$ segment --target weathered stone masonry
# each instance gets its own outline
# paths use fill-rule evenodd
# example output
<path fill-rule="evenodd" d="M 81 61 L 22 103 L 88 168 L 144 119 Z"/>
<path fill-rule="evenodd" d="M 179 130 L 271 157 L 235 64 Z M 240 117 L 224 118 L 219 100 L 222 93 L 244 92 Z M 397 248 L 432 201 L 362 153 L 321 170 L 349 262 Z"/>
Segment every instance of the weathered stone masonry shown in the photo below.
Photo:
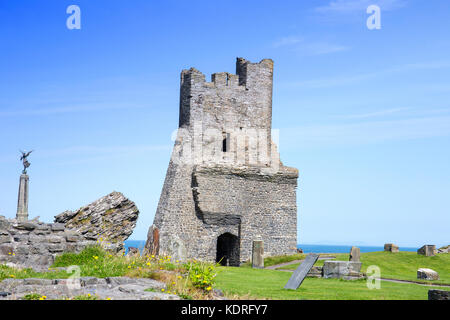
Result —
<path fill-rule="evenodd" d="M 195 69 L 183 70 L 181 74 L 179 129 L 153 225 L 149 231 L 149 239 L 153 239 L 155 226 L 159 231 L 159 253 L 169 255 L 179 259 L 191 258 L 212 261 L 223 259 L 222 263 L 237 265 L 251 258 L 252 240 L 264 240 L 264 251 L 266 256 L 295 253 L 297 240 L 296 232 L 297 220 L 296 191 L 298 174 L 297 169 L 283 166 L 271 134 L 273 61 L 266 58 L 257 64 L 238 57 L 236 65 L 236 74 L 218 73 L 212 75 L 212 82 L 206 82 L 203 74 Z M 145 247 L 151 251 L 152 244 L 149 240 Z"/>
<path fill-rule="evenodd" d="M 64 224 L 58 223 L 49 224 L 33 220 L 27 221 L 18 221 L 15 219 L 10 219 L 0 216 L 0 264 L 6 263 L 11 266 L 31 268 L 38 270 L 46 270 L 54 261 L 56 255 L 65 252 L 79 252 L 87 246 L 96 244 L 96 241 L 89 239 L 74 231 L 66 229 Z"/>

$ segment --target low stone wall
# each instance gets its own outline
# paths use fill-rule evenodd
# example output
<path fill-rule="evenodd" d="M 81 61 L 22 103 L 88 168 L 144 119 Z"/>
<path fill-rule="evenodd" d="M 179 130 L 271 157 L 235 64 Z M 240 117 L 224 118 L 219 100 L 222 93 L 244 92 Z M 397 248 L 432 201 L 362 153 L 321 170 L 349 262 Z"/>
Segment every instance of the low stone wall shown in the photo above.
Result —
<path fill-rule="evenodd" d="M 36 270 L 43 270 L 48 268 L 54 261 L 56 255 L 65 252 L 79 252 L 89 245 L 94 245 L 98 242 L 88 238 L 75 231 L 66 229 L 63 223 L 45 223 L 33 220 L 32 221 L 20 222 L 14 219 L 10 219 L 0 216 L 0 264 L 6 264 L 10 266 L 32 268 Z"/>

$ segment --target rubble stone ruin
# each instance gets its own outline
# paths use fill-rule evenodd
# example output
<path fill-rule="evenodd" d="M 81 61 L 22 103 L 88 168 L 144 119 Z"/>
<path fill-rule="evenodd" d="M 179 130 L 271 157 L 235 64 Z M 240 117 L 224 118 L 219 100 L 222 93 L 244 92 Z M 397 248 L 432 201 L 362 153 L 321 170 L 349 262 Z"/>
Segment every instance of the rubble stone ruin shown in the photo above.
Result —
<path fill-rule="evenodd" d="M 266 58 L 257 64 L 238 57 L 236 64 L 236 74 L 222 72 L 213 74 L 209 83 L 205 79 L 205 75 L 193 68 L 181 72 L 179 128 L 176 135 L 175 143 L 154 221 L 146 245 L 146 251 L 171 256 L 175 259 L 197 259 L 207 261 L 216 261 L 226 265 L 239 266 L 243 261 L 251 260 L 253 240 L 263 241 L 265 256 L 295 253 L 297 240 L 297 217 L 296 194 L 298 170 L 283 165 L 280 160 L 276 142 L 277 135 L 272 132 L 272 107 L 273 61 Z"/>

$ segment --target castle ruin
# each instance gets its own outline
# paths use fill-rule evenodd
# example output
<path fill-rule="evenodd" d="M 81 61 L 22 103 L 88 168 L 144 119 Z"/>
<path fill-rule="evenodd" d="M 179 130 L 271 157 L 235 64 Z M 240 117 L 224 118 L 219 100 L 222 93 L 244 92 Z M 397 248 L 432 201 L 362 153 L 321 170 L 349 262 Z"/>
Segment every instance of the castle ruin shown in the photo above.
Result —
<path fill-rule="evenodd" d="M 214 73 L 210 82 L 205 81 L 205 75 L 193 68 L 181 72 L 179 127 L 153 225 L 150 229 L 146 247 L 147 252 L 170 256 L 174 259 L 195 259 L 221 263 L 225 265 L 237 266 L 250 259 L 253 240 L 263 240 L 265 256 L 296 253 L 297 239 L 297 217 L 296 194 L 298 170 L 282 165 L 272 134 L 272 108 L 273 60 L 265 59 L 258 63 L 253 63 L 238 57 L 236 64 L 236 74 L 224 73 Z"/>

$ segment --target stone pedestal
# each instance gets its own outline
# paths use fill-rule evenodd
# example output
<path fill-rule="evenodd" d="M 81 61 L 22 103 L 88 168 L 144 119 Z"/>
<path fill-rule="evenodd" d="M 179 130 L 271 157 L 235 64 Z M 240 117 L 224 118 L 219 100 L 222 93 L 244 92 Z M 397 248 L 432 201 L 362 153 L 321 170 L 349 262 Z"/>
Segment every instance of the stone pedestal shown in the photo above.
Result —
<path fill-rule="evenodd" d="M 18 201 L 16 219 L 19 221 L 27 221 L 28 219 L 28 194 L 29 176 L 26 174 L 21 174 L 20 179 L 18 197 Z"/>
<path fill-rule="evenodd" d="M 264 252 L 264 248 L 263 241 L 253 241 L 252 256 L 252 267 L 255 268 L 260 268 L 260 269 L 264 268 L 264 260 L 263 256 Z"/>

